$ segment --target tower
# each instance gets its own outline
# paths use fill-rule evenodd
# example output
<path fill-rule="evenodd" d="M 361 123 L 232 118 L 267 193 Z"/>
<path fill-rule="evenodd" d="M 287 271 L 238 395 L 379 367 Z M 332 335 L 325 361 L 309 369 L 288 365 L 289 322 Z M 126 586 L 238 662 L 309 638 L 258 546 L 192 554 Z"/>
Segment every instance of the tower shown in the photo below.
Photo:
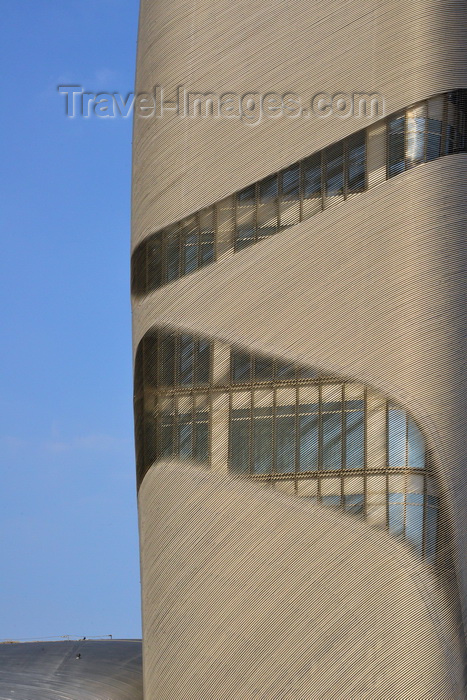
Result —
<path fill-rule="evenodd" d="M 463 46 L 465 4 L 457 2 L 293 2 L 141 2 L 136 92 L 147 93 L 147 111 L 135 116 L 133 191 L 132 287 L 134 316 L 135 414 L 142 569 L 145 692 L 148 698 L 464 697 L 464 631 L 467 582 L 465 533 L 465 411 L 463 270 L 465 266 L 466 69 Z"/>

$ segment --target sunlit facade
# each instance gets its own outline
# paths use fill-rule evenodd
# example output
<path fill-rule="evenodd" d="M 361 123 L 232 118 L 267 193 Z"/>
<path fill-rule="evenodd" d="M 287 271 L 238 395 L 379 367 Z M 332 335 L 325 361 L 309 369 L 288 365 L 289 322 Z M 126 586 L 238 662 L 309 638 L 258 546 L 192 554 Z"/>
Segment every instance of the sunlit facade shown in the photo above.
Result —
<path fill-rule="evenodd" d="M 160 119 L 135 118 L 133 189 L 132 292 L 134 315 L 135 430 L 142 569 L 144 682 L 146 698 L 296 698 L 465 697 L 465 621 L 467 574 L 462 530 L 466 509 L 463 374 L 465 308 L 462 272 L 465 261 L 465 203 L 467 78 L 460 37 L 465 11 L 459 3 L 431 0 L 426 7 L 368 0 L 356 7 L 332 0 L 326 10 L 317 3 L 222 3 L 200 7 L 142 1 L 137 84 L 140 93 L 162 84 L 231 91 L 291 89 L 284 77 L 295 76 L 294 90 L 367 87 L 385 96 L 386 114 L 367 119 L 273 120 L 254 125 L 172 114 Z M 408 78 L 402 58 L 408 45 L 414 49 Z M 268 46 L 275 56 L 257 55 L 253 46 Z"/>

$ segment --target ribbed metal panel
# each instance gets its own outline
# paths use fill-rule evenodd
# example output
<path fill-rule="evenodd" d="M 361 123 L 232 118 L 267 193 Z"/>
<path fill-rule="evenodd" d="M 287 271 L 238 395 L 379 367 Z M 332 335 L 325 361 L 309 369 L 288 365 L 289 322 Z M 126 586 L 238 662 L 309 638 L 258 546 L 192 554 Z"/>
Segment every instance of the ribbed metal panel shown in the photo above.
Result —
<path fill-rule="evenodd" d="M 75 641 L 16 643 L 5 643 L 0 645 L 0 700 L 142 700 L 142 682 L 141 641 Z"/>
<path fill-rule="evenodd" d="M 369 132 L 368 190 L 232 256 L 228 251 L 229 212 L 222 210 L 222 251 L 218 261 L 134 302 L 134 350 L 152 327 L 202 335 L 215 342 L 314 367 L 324 374 L 353 379 L 403 407 L 417 422 L 424 435 L 441 494 L 446 558 L 443 570 L 431 569 L 394 539 L 342 514 L 248 484 L 163 463 L 150 468 L 139 492 L 146 698 L 357 698 L 464 698 L 464 635 L 458 608 L 467 624 L 467 498 L 465 426 L 465 252 L 467 155 L 447 155 L 384 181 L 385 138 L 376 122 Z M 389 114 L 437 94 L 467 87 L 465 59 L 466 3 L 454 0 L 331 2 L 280 1 L 153 2 L 142 0 L 137 89 L 151 92 L 155 84 L 201 92 L 293 92 L 300 94 L 370 91 L 383 94 Z M 162 119 L 135 120 L 132 249 L 151 234 L 369 125 L 355 119 L 265 120 L 254 127 L 223 119 L 193 119 L 167 115 Z M 226 451 L 217 441 L 214 465 L 226 468 Z M 137 419 L 144 408 L 138 397 Z"/>
<path fill-rule="evenodd" d="M 386 533 L 376 531 L 350 516 L 246 482 L 170 463 L 160 463 L 147 474 L 139 493 L 141 550 L 142 554 L 145 666 L 145 697 L 159 700 L 212 699 L 333 699 L 358 700 L 463 698 L 462 665 L 456 645 L 456 619 L 452 617 L 448 597 L 454 592 L 441 585 L 431 569 Z"/>
<path fill-rule="evenodd" d="M 467 87 L 465 59 L 466 6 L 464 0 L 364 0 L 357 2 L 306 0 L 257 0 L 253 5 L 250 0 L 218 0 L 142 1 L 141 9 L 136 90 L 151 93 L 156 84 L 164 86 L 168 100 L 180 84 L 192 92 L 279 93 L 294 92 L 304 98 L 320 92 L 377 92 L 385 97 L 387 115 L 436 94 Z M 133 248 L 149 234 L 368 125 L 366 120 L 349 118 L 266 119 L 253 127 L 230 119 L 183 119 L 167 114 L 161 119 L 138 119 L 135 124 L 133 194 Z"/>

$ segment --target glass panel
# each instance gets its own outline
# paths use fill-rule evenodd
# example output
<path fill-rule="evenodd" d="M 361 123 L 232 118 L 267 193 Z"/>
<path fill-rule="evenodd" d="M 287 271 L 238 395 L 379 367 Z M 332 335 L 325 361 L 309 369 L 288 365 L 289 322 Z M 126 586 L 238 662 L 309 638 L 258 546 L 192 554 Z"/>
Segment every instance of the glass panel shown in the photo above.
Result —
<path fill-rule="evenodd" d="M 386 524 L 386 477 L 382 476 L 367 476 L 367 502 L 366 506 L 367 510 L 367 518 L 369 523 L 377 527 L 385 528 Z"/>
<path fill-rule="evenodd" d="M 321 152 L 302 161 L 303 175 L 303 218 L 305 219 L 322 209 L 321 173 L 322 175 Z"/>
<path fill-rule="evenodd" d="M 276 421 L 276 472 L 281 473 L 287 473 L 294 472 L 295 468 L 295 411 L 295 405 L 281 408 L 283 410 L 288 409 L 292 415 L 287 416 L 285 415 L 277 416 Z"/>
<path fill-rule="evenodd" d="M 199 241 L 197 220 L 197 216 L 192 216 L 182 221 L 181 228 L 181 242 L 183 254 L 183 264 L 181 274 L 188 274 L 198 268 L 198 245 Z"/>
<path fill-rule="evenodd" d="M 390 118 L 388 122 L 388 179 L 404 171 L 405 169 L 405 113 L 400 113 Z"/>
<path fill-rule="evenodd" d="M 283 381 L 295 379 L 296 372 L 295 365 L 278 362 L 276 366 L 276 375 L 277 379 Z"/>
<path fill-rule="evenodd" d="M 298 369 L 298 375 L 299 379 L 316 378 L 319 376 L 319 372 L 315 368 L 305 367 L 301 367 L 299 368 Z"/>
<path fill-rule="evenodd" d="M 348 469 L 362 469 L 364 466 L 364 411 L 354 411 L 352 412 L 346 412 L 345 416 L 346 434 L 346 462 L 345 467 Z M 353 402 L 346 402 L 347 405 Z"/>
<path fill-rule="evenodd" d="M 331 198 L 343 196 L 344 186 L 343 153 L 343 141 L 330 147 L 325 151 L 326 163 L 326 202 Z"/>
<path fill-rule="evenodd" d="M 221 256 L 227 252 L 232 247 L 234 242 L 235 206 L 235 196 L 233 195 L 219 202 L 216 207 L 217 211 L 217 255 Z"/>
<path fill-rule="evenodd" d="M 407 138 L 406 165 L 407 168 L 415 166 L 424 161 L 425 157 L 425 138 L 426 116 L 426 107 L 424 105 L 407 110 L 406 119 Z"/>
<path fill-rule="evenodd" d="M 280 218 L 281 224 L 281 228 L 292 226 L 299 222 L 300 218 L 300 164 L 295 164 L 280 173 L 282 185 L 281 200 L 281 213 Z"/>
<path fill-rule="evenodd" d="M 424 440 L 422 434 L 413 420 L 409 418 L 408 421 L 408 467 L 422 469 L 425 467 Z"/>
<path fill-rule="evenodd" d="M 406 438 L 407 418 L 404 410 L 397 408 L 390 408 L 388 414 L 388 425 L 389 429 L 388 444 L 388 467 L 404 467 L 406 464 Z"/>
<path fill-rule="evenodd" d="M 240 352 L 232 352 L 232 381 L 235 383 L 243 383 L 251 381 L 251 371 L 252 367 L 251 356 L 248 354 Z"/>
<path fill-rule="evenodd" d="M 366 132 L 362 131 L 350 137 L 347 142 L 348 152 L 347 193 L 350 194 L 364 191 L 365 187 L 366 150 Z"/>
<path fill-rule="evenodd" d="M 200 339 L 197 345 L 197 355 L 196 376 L 195 383 L 199 385 L 205 384 L 209 384 L 210 380 L 211 354 L 211 346 L 208 341 Z"/>
<path fill-rule="evenodd" d="M 236 250 L 241 249 L 255 242 L 256 238 L 256 186 L 253 185 L 237 193 L 237 213 Z"/>
<path fill-rule="evenodd" d="M 180 353 L 179 376 L 179 385 L 193 385 L 194 356 L 194 340 L 192 336 L 186 335 L 180 335 Z"/>
<path fill-rule="evenodd" d="M 215 238 L 214 211 L 214 206 L 201 211 L 199 215 L 200 232 L 199 249 L 199 266 L 203 266 L 210 263 L 214 260 Z"/>
<path fill-rule="evenodd" d="M 389 531 L 393 536 L 398 537 L 403 535 L 404 527 L 404 497 L 403 493 L 389 493 Z"/>
<path fill-rule="evenodd" d="M 174 438 L 174 412 L 173 401 L 169 399 L 168 401 L 161 402 L 159 420 L 159 424 L 160 428 L 159 432 L 160 438 L 160 443 L 158 451 L 158 455 L 161 457 L 172 457 L 175 451 Z"/>
<path fill-rule="evenodd" d="M 143 370 L 144 384 L 149 385 L 157 386 L 158 350 L 159 343 L 157 334 L 149 334 L 144 337 L 142 341 L 142 358 L 144 361 Z"/>
<path fill-rule="evenodd" d="M 333 414 L 322 414 L 322 421 L 323 447 L 323 470 L 340 470 L 342 465 L 342 420 L 341 413 Z"/>
<path fill-rule="evenodd" d="M 270 473 L 272 470 L 272 434 L 273 430 L 272 411 L 272 406 L 270 407 L 264 407 L 254 408 L 253 413 L 253 472 L 259 474 Z"/>
<path fill-rule="evenodd" d="M 180 272 L 180 241 L 179 228 L 178 224 L 176 224 L 166 229 L 165 249 L 166 255 L 166 272 L 167 282 L 168 282 L 178 279 Z"/>
<path fill-rule="evenodd" d="M 175 386 L 175 335 L 167 335 L 160 333 L 160 344 L 159 357 L 160 369 L 159 371 L 160 381 L 163 386 Z"/>
<path fill-rule="evenodd" d="M 163 284 L 162 269 L 162 234 L 160 233 L 150 237 L 147 242 L 147 286 L 145 292 L 157 288 Z"/>
<path fill-rule="evenodd" d="M 277 176 L 275 175 L 263 180 L 258 184 L 259 194 L 258 219 L 258 237 L 263 237 L 275 234 L 278 228 L 278 187 Z"/>
<path fill-rule="evenodd" d="M 179 414 L 178 419 L 179 447 L 179 454 L 180 458 L 185 459 L 191 458 L 193 454 L 192 446 L 193 428 L 192 413 L 188 413 L 186 414 Z"/>
<path fill-rule="evenodd" d="M 268 358 L 254 357 L 254 381 L 272 381 L 274 373 L 274 365 L 273 360 L 267 359 Z"/>
<path fill-rule="evenodd" d="M 298 469 L 301 471 L 316 471 L 318 468 L 318 427 L 319 423 L 317 414 L 302 415 L 299 415 L 299 460 Z"/>
<path fill-rule="evenodd" d="M 423 536 L 423 505 L 406 504 L 406 511 L 405 536 L 409 543 L 416 549 L 418 553 L 422 554 Z M 423 501 L 423 496 L 420 497 Z"/>
<path fill-rule="evenodd" d="M 232 412 L 232 419 L 230 425 L 230 454 L 229 458 L 231 470 L 237 473 L 249 473 L 249 451 L 250 429 L 250 420 L 235 420 L 239 411 L 232 411 Z"/>
<path fill-rule="evenodd" d="M 204 413 L 197 413 L 196 415 L 194 449 L 193 457 L 198 461 L 207 462 L 209 458 L 209 449 L 208 445 L 209 435 L 208 412 Z"/>

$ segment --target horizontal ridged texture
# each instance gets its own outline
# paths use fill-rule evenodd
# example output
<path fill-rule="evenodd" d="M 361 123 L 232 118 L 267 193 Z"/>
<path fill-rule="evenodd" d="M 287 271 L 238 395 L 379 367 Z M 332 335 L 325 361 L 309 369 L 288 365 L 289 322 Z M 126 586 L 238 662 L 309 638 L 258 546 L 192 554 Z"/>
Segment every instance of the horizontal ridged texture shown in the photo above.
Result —
<path fill-rule="evenodd" d="M 461 680 L 454 671 L 461 666 L 455 650 L 446 643 L 446 628 L 454 625 L 446 598 L 448 591 L 436 580 L 431 569 L 392 538 L 346 515 L 247 482 L 172 463 L 161 463 L 148 473 L 139 492 L 140 530 L 143 561 L 143 608 L 146 612 L 144 634 L 146 673 L 145 697 L 160 700 L 183 700 L 187 698 L 292 700 L 321 698 L 355 700 L 462 698 Z"/>
<path fill-rule="evenodd" d="M 278 93 L 294 92 L 304 99 L 320 92 L 377 92 L 385 97 L 387 114 L 437 94 L 467 86 L 465 63 L 465 37 L 466 11 L 464 0 L 396 0 L 330 1 L 288 0 L 236 0 L 158 1 L 142 0 L 141 10 L 136 90 L 151 93 L 155 84 L 165 87 L 167 101 L 180 85 L 193 92 Z M 133 195 L 133 248 L 147 235 L 368 125 L 368 120 L 351 118 L 267 119 L 254 126 L 227 119 L 181 119 L 168 113 L 161 119 L 137 119 L 135 125 Z"/>
<path fill-rule="evenodd" d="M 457 609 L 459 601 L 467 623 L 467 507 L 465 423 L 465 196 L 467 156 L 459 154 L 421 165 L 246 250 L 223 259 L 134 302 L 134 349 L 152 326 L 190 332 L 257 353 L 299 363 L 373 387 L 409 412 L 422 430 L 442 495 L 447 540 L 454 558 L 457 581 L 441 577 L 397 541 L 344 514 L 220 476 L 163 464 L 153 466 L 144 477 L 139 493 L 142 569 L 145 699 L 184 698 L 295 698 L 376 698 L 464 698 L 461 627 Z M 151 91 L 154 85 L 205 92 L 294 92 L 305 97 L 320 92 L 377 92 L 385 96 L 387 114 L 446 91 L 467 87 L 465 63 L 466 3 L 452 0 L 331 2 L 279 1 L 141 1 L 137 90 Z M 132 248 L 155 231 L 361 129 L 369 122 L 355 119 L 266 120 L 253 127 L 233 120 L 163 118 L 135 120 Z"/>
<path fill-rule="evenodd" d="M 0 644 L 0 700 L 142 700 L 142 674 L 141 641 L 103 641 L 88 640 L 78 641 L 15 643 Z"/>

